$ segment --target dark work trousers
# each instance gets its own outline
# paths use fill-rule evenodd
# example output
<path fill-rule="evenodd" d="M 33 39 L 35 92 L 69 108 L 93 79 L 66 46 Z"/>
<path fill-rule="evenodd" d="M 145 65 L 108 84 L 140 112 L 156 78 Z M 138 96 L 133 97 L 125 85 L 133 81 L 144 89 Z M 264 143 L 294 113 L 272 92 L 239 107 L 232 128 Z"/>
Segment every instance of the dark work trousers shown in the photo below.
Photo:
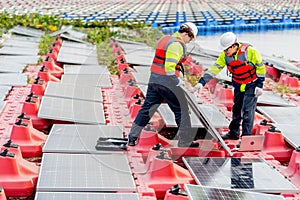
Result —
<path fill-rule="evenodd" d="M 232 120 L 229 126 L 229 134 L 232 135 L 239 136 L 240 134 L 240 124 L 242 120 L 242 136 L 244 136 L 251 135 L 254 122 L 254 117 L 256 108 L 257 98 L 254 93 L 256 85 L 255 81 L 246 85 L 245 92 L 241 92 L 240 89 L 240 84 L 238 84 L 233 81 L 232 84 L 234 88 L 234 104 L 232 110 Z"/>
<path fill-rule="evenodd" d="M 153 83 L 149 83 L 145 100 L 134 121 L 135 127 L 145 127 L 150 120 L 153 115 L 162 102 L 165 100 L 170 108 L 173 112 L 175 116 L 176 123 L 179 128 L 177 134 L 179 139 L 179 143 L 183 144 L 188 144 L 192 142 L 196 134 L 189 134 L 191 131 L 191 120 L 190 120 L 188 104 L 183 90 L 179 86 L 174 86 L 166 87 L 162 85 Z M 136 138 L 140 135 L 141 129 L 137 128 L 132 128 L 129 135 L 131 137 L 136 137 Z"/>

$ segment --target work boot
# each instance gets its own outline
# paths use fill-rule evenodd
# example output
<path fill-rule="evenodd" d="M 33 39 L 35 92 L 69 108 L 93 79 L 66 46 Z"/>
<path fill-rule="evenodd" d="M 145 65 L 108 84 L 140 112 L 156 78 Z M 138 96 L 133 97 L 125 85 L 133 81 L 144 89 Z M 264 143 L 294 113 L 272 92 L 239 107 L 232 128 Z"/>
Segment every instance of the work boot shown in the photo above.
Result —
<path fill-rule="evenodd" d="M 223 140 L 229 140 L 227 139 L 235 140 L 239 140 L 239 135 L 236 135 L 228 133 L 226 134 L 221 136 Z"/>
<path fill-rule="evenodd" d="M 135 146 L 137 143 L 137 138 L 135 137 L 130 137 L 129 135 L 128 140 L 128 146 Z"/>
<path fill-rule="evenodd" d="M 137 140 L 141 132 L 144 127 L 138 125 L 134 123 L 133 124 L 128 135 L 128 146 L 135 146 L 137 144 Z"/>
<path fill-rule="evenodd" d="M 195 142 L 187 143 L 178 142 L 178 147 L 187 147 L 188 149 L 188 147 L 192 148 L 196 148 L 199 147 L 199 143 Z"/>

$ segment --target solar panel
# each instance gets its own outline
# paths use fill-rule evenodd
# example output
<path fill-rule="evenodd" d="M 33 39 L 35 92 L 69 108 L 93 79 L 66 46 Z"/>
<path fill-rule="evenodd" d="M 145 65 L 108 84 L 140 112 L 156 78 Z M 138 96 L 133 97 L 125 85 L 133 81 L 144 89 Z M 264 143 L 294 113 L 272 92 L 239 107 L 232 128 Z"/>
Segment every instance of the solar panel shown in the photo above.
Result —
<path fill-rule="evenodd" d="M 18 56 L 14 56 L 9 55 L 5 56 L 0 56 L 0 63 L 10 63 L 14 64 L 18 63 L 23 64 L 36 64 L 39 58 L 39 56 L 35 55 L 30 55 Z"/>
<path fill-rule="evenodd" d="M 263 192 L 270 193 L 294 192 L 299 190 L 275 169 L 271 166 L 266 163 L 263 159 L 259 158 L 212 158 L 190 157 L 184 157 L 183 160 L 186 165 L 195 178 L 195 179 L 198 184 L 203 186 L 218 187 L 226 189 L 241 189 L 249 191 Z"/>
<path fill-rule="evenodd" d="M 52 127 L 46 142 L 43 148 L 43 152 L 49 153 L 53 152 L 70 153 L 103 153 L 103 151 L 99 151 L 95 149 L 95 146 L 99 137 L 104 137 L 123 138 L 123 126 L 94 125 L 70 124 L 54 124 L 54 126 Z"/>
<path fill-rule="evenodd" d="M 254 192 L 245 191 L 230 189 L 225 189 L 213 187 L 209 187 L 197 185 L 185 184 L 184 187 L 189 196 L 190 200 L 213 200 L 211 199 L 218 200 L 282 200 L 286 199 L 283 196 L 267 194 Z"/>
<path fill-rule="evenodd" d="M 17 26 L 13 27 L 13 28 L 9 30 L 9 32 L 17 34 L 22 35 L 33 37 L 41 37 L 44 33 L 43 31 L 36 29 L 25 27 L 20 26 Z"/>
<path fill-rule="evenodd" d="M 37 192 L 35 196 L 35 200 L 101 200 L 139 200 L 139 195 L 136 193 L 100 193 L 82 192 Z"/>
<path fill-rule="evenodd" d="M 65 40 L 62 42 L 62 46 L 66 47 L 70 47 L 82 49 L 91 49 L 89 50 L 95 49 L 95 45 L 94 45 L 87 43 L 82 43 L 67 41 Z"/>
<path fill-rule="evenodd" d="M 127 63 L 134 65 L 143 65 L 150 66 L 152 64 L 154 55 L 154 52 L 144 51 L 141 50 L 140 52 L 132 52 L 124 55 Z"/>
<path fill-rule="evenodd" d="M 136 187 L 132 175 L 132 174 L 126 154 L 71 154 L 49 153 L 44 153 L 42 159 L 41 166 L 37 188 L 37 192 L 112 192 L 136 192 Z"/>
<path fill-rule="evenodd" d="M 148 85 L 140 84 L 136 84 L 137 86 L 145 96 L 146 96 Z"/>
<path fill-rule="evenodd" d="M 13 63 L 0 63 L 0 72 L 9 73 L 22 73 L 25 67 L 25 64 Z"/>
<path fill-rule="evenodd" d="M 7 40 L 3 43 L 3 46 L 18 47 L 28 47 L 26 48 L 34 47 L 38 47 L 38 43 L 34 41 L 18 40 L 13 39 L 15 38 L 11 38 Z"/>
<path fill-rule="evenodd" d="M 258 106 L 257 108 L 264 116 L 270 120 L 275 123 L 282 124 L 295 124 L 299 123 L 300 119 L 300 107 L 283 107 L 265 106 Z"/>
<path fill-rule="evenodd" d="M 6 104 L 6 102 L 2 100 L 0 100 L 0 113 L 1 113 Z"/>
<path fill-rule="evenodd" d="M 92 59 L 85 55 L 76 55 L 70 54 L 64 53 L 66 54 L 58 54 L 57 59 L 58 62 L 64 63 L 81 64 L 98 64 L 97 57 L 93 56 Z"/>
<path fill-rule="evenodd" d="M 87 37 L 87 33 L 82 33 L 84 32 L 77 31 L 71 28 L 72 29 L 68 29 L 67 32 L 69 36 L 77 38 L 83 39 Z"/>
<path fill-rule="evenodd" d="M 152 56 L 153 58 L 154 54 L 154 49 L 152 47 L 148 46 L 145 43 L 145 45 L 129 44 L 125 45 L 126 48 L 125 49 L 123 48 L 124 44 L 125 43 L 121 44 L 122 49 L 126 50 L 125 51 L 125 57 L 128 54 L 133 54 L 135 53 L 139 55 L 144 55 L 144 57 L 146 53 L 147 56 Z"/>
<path fill-rule="evenodd" d="M 81 75 L 86 74 L 99 74 L 97 75 L 104 74 L 110 74 L 110 73 L 107 67 L 103 65 L 64 65 L 64 74 L 77 74 Z"/>
<path fill-rule="evenodd" d="M 0 85 L 13 86 L 26 86 L 27 84 L 27 75 L 25 74 L 9 73 L 0 73 Z"/>
<path fill-rule="evenodd" d="M 206 104 L 207 105 L 202 104 L 202 105 L 199 104 L 198 106 L 201 111 L 206 115 L 211 122 L 216 128 L 227 127 L 228 127 L 229 123 L 228 119 L 217 109 L 215 105 L 211 104 L 212 105 Z M 173 113 L 170 108 L 167 104 L 161 104 L 159 108 L 158 107 L 158 111 L 161 115 L 166 125 L 166 127 L 177 127 L 174 114 Z M 197 127 L 202 128 L 204 127 L 200 120 L 197 117 L 193 111 L 191 114 L 191 119 L 192 127 Z"/>
<path fill-rule="evenodd" d="M 11 39 L 10 37 L 11 40 L 20 41 L 25 41 L 38 43 L 42 40 L 41 39 L 40 37 L 33 37 L 18 35 L 12 35 Z"/>
<path fill-rule="evenodd" d="M 58 97 L 65 98 L 82 100 L 98 102 L 103 102 L 103 99 L 101 89 L 96 87 L 88 86 L 78 86 L 60 83 L 61 82 L 48 82 L 44 95 L 47 96 Z"/>
<path fill-rule="evenodd" d="M 96 57 L 92 55 L 90 56 L 88 56 L 84 63 L 81 64 L 88 65 L 92 65 L 99 64 L 98 59 L 98 57 Z"/>
<path fill-rule="evenodd" d="M 272 63 L 276 69 L 277 69 L 287 72 L 291 72 L 289 73 L 300 75 L 300 69 L 295 65 L 289 62 L 284 60 L 285 59 L 280 59 L 273 56 L 272 57 L 268 57 L 264 56 L 264 61 L 270 63 Z"/>
<path fill-rule="evenodd" d="M 58 56 L 59 54 L 62 58 L 65 54 L 71 54 L 77 56 L 75 55 L 89 56 L 93 56 L 97 57 L 96 46 L 93 47 L 95 48 L 88 48 L 84 49 L 82 48 L 70 47 L 62 45 L 59 51 Z"/>
<path fill-rule="evenodd" d="M 39 108 L 38 117 L 43 118 L 55 120 L 67 121 L 72 122 L 92 124 L 106 124 L 105 120 L 103 107 L 103 103 L 85 101 L 81 100 L 69 99 L 60 98 L 44 96 L 42 100 Z"/>
<path fill-rule="evenodd" d="M 112 86 L 110 78 L 110 75 L 108 74 L 97 75 L 93 74 L 94 75 L 63 75 L 61 78 L 61 82 L 65 84 L 81 85 L 92 86 L 98 87 L 111 88 Z"/>
<path fill-rule="evenodd" d="M 263 91 L 262 95 L 259 97 L 257 101 L 258 105 L 264 104 L 262 105 L 279 106 L 290 106 L 292 107 L 297 106 L 294 103 L 282 98 L 282 97 L 278 95 L 278 94 L 271 91 Z"/>
<path fill-rule="evenodd" d="M 5 96 L 9 93 L 9 91 L 11 88 L 11 86 L 4 86 L 0 85 L 0 100 L 3 100 Z"/>
<path fill-rule="evenodd" d="M 133 68 L 135 69 L 136 73 L 143 74 L 149 74 L 150 76 L 151 71 L 150 70 L 150 66 L 134 66 Z M 135 73 L 134 71 L 133 73 Z"/>
<path fill-rule="evenodd" d="M 67 31 L 73 28 L 70 26 L 63 26 L 61 29 L 50 34 L 48 35 L 52 36 L 56 36 L 61 34 L 64 33 L 69 32 Z"/>
<path fill-rule="evenodd" d="M 60 34 L 60 36 L 63 40 L 64 39 L 71 41 L 81 43 L 86 44 L 88 43 L 84 41 L 80 39 L 77 38 L 81 38 L 81 36 L 77 37 L 76 36 L 78 35 L 74 36 L 67 34 Z M 68 31 L 69 33 L 69 30 Z"/>
<path fill-rule="evenodd" d="M 299 126 L 297 123 L 292 123 L 294 124 L 278 124 L 274 125 L 280 130 L 286 141 L 290 144 L 295 148 L 296 148 L 300 147 L 300 135 L 298 134 L 299 132 L 300 127 Z"/>
<path fill-rule="evenodd" d="M 139 48 L 144 47 L 150 47 L 148 46 L 147 45 L 147 44 L 139 42 L 132 41 L 119 39 L 117 38 L 116 40 L 120 45 L 125 52 L 126 53 Z"/>
<path fill-rule="evenodd" d="M 5 55 L 37 55 L 39 50 L 38 47 L 27 48 L 6 46 L 5 46 L 1 48 L 0 49 L 0 54 Z"/>
<path fill-rule="evenodd" d="M 136 83 L 138 84 L 142 84 L 147 85 L 149 81 L 150 75 L 150 73 L 132 73 L 133 76 Z"/>

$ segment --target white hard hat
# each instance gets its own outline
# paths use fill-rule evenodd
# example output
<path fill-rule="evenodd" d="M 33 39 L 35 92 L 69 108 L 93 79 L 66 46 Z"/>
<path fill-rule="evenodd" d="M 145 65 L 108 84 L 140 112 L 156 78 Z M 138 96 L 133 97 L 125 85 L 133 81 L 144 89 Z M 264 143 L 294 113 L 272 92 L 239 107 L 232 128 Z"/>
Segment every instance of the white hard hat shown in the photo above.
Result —
<path fill-rule="evenodd" d="M 186 22 L 188 23 L 184 23 L 183 25 L 189 27 L 187 28 L 191 29 L 192 34 L 193 32 L 194 38 L 196 38 L 198 34 L 198 28 L 197 27 L 194 23 L 190 22 Z"/>
<path fill-rule="evenodd" d="M 220 48 L 223 50 L 225 50 L 234 44 L 238 42 L 237 37 L 233 32 L 228 32 L 224 33 L 222 36 L 221 34 L 220 41 Z"/>

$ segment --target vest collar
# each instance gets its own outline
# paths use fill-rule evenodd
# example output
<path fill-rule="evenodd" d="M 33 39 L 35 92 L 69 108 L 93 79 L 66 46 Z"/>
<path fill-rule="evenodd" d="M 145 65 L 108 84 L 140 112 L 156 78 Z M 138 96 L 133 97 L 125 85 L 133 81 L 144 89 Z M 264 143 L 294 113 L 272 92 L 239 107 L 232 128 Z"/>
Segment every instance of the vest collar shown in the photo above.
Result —
<path fill-rule="evenodd" d="M 179 32 L 175 32 L 172 36 L 177 38 L 181 40 L 183 43 L 184 41 L 182 36 Z"/>

